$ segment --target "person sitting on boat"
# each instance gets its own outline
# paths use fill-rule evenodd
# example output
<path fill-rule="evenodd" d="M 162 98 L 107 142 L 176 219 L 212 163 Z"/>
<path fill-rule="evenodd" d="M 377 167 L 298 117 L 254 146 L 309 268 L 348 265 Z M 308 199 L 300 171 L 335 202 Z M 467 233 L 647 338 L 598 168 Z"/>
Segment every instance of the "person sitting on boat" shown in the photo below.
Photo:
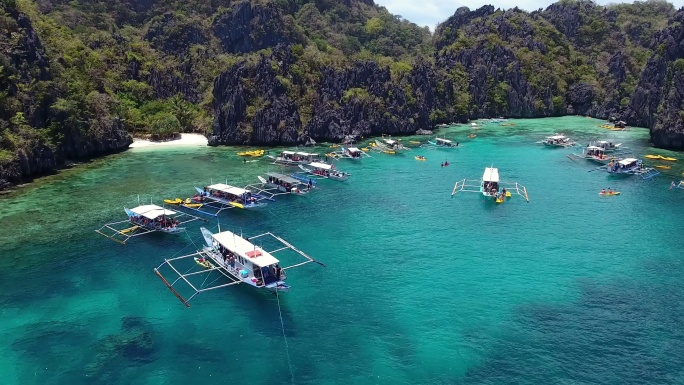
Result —
<path fill-rule="evenodd" d="M 613 194 L 613 190 L 610 188 L 609 187 L 608 194 Z"/>
<path fill-rule="evenodd" d="M 504 187 L 502 190 L 502 197 L 506 195 L 506 190 Z"/>
<path fill-rule="evenodd" d="M 601 190 L 601 194 L 606 194 L 606 192 L 605 188 Z"/>

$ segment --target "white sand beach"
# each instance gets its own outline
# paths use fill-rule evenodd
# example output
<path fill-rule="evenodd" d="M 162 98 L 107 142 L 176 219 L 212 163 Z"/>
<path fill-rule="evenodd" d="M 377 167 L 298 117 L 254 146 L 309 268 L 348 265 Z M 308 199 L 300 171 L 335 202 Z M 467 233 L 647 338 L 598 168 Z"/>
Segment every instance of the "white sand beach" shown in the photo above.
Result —
<path fill-rule="evenodd" d="M 128 148 L 142 148 L 158 146 L 206 146 L 208 142 L 207 138 L 201 134 L 183 133 L 180 139 L 173 140 L 160 142 L 146 140 L 140 139 L 135 138 L 133 143 Z"/>

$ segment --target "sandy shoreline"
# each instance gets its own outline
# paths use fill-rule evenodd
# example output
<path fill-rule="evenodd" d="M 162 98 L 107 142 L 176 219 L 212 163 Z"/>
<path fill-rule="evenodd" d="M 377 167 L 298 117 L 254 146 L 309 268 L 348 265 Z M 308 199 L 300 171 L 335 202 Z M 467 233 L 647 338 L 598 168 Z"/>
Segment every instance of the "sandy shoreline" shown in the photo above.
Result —
<path fill-rule="evenodd" d="M 173 140 L 169 141 L 157 142 L 141 139 L 134 138 L 134 142 L 128 148 L 141 148 L 161 146 L 206 146 L 208 142 L 207 138 L 201 134 L 183 133 L 180 139 Z"/>

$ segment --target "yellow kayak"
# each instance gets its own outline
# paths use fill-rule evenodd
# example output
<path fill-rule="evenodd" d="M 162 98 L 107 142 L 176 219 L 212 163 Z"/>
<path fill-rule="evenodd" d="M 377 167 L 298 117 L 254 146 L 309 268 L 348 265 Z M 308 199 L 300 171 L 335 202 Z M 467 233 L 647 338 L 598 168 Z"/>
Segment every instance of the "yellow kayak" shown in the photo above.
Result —
<path fill-rule="evenodd" d="M 126 229 L 123 229 L 119 231 L 122 234 L 126 234 L 130 232 L 134 231 L 138 229 L 138 226 L 134 226 Z"/>
<path fill-rule="evenodd" d="M 184 208 L 185 207 L 192 208 L 200 208 L 204 205 L 200 203 L 183 203 Z"/>
<path fill-rule="evenodd" d="M 671 166 L 667 165 L 657 165 L 654 167 L 661 169 L 671 169 Z"/>
<path fill-rule="evenodd" d="M 244 209 L 244 206 L 242 204 L 235 202 L 229 202 L 230 205 L 237 208 Z"/>
<path fill-rule="evenodd" d="M 396 152 L 392 150 L 383 150 L 383 153 L 395 155 L 393 154 L 396 154 Z"/>
<path fill-rule="evenodd" d="M 213 268 L 213 265 L 207 260 L 208 259 L 195 257 L 194 259 L 197 264 L 203 267 L 208 269 Z"/>
<path fill-rule="evenodd" d="M 372 147 L 376 147 L 377 146 L 376 143 L 375 143 L 372 142 L 368 144 Z"/>
<path fill-rule="evenodd" d="M 659 159 L 662 157 L 659 155 L 655 155 L 650 154 L 643 156 L 648 159 Z"/>
<path fill-rule="evenodd" d="M 677 161 L 677 159 L 676 158 L 668 157 L 661 157 L 661 160 L 668 161 Z"/>
<path fill-rule="evenodd" d="M 421 142 L 417 141 L 409 141 L 410 144 L 421 144 Z"/>
<path fill-rule="evenodd" d="M 370 150 L 370 149 L 366 147 L 361 148 L 361 150 L 365 152 L 371 151 Z"/>
<path fill-rule="evenodd" d="M 170 199 L 164 199 L 164 203 L 169 204 L 179 204 L 183 201 L 179 198 L 177 198 L 172 200 Z"/>
<path fill-rule="evenodd" d="M 339 148 L 340 146 L 336 144 L 334 144 L 329 147 L 331 148 Z"/>
<path fill-rule="evenodd" d="M 615 192 L 604 192 L 606 193 L 599 192 L 599 195 L 602 196 L 615 196 L 620 195 L 620 192 L 619 192 L 613 191 Z"/>
<path fill-rule="evenodd" d="M 471 134 L 467 136 L 469 137 L 467 138 L 474 138 L 478 135 L 473 134 Z"/>
<path fill-rule="evenodd" d="M 423 156 L 415 156 L 414 158 L 417 160 L 422 161 L 426 161 L 426 158 Z"/>
<path fill-rule="evenodd" d="M 503 203 L 504 201 L 504 199 L 502 198 L 498 198 L 494 201 L 498 204 Z"/>
<path fill-rule="evenodd" d="M 512 196 L 512 195 L 508 190 L 505 195 L 507 199 L 508 198 L 511 198 Z"/>

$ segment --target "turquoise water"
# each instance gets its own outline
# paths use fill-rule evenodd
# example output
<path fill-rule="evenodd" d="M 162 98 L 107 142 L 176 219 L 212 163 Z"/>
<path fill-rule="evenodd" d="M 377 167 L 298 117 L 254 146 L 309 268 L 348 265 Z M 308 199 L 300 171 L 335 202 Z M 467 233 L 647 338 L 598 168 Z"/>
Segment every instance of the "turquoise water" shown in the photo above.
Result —
<path fill-rule="evenodd" d="M 124 218 L 122 206 L 192 195 L 192 186 L 227 180 L 239 186 L 257 182 L 256 177 L 276 168 L 265 161 L 243 164 L 232 148 L 159 148 L 135 149 L 47 177 L 2 198 L 0 222 L 0 374 L 5 384 L 70 384 L 93 383 L 156 384 L 218 383 L 375 384 L 383 383 L 496 384 L 590 383 L 595 384 L 682 384 L 684 356 L 682 230 L 684 190 L 668 191 L 669 183 L 684 171 L 679 164 L 655 180 L 612 179 L 589 163 L 569 161 L 570 149 L 545 149 L 533 142 L 560 130 L 580 142 L 611 136 L 638 153 L 676 154 L 648 149 L 648 131 L 611 132 L 598 128 L 596 119 L 568 118 L 515 121 L 516 127 L 449 128 L 445 136 L 461 141 L 461 149 L 415 150 L 405 155 L 376 154 L 358 163 L 339 161 L 338 168 L 354 174 L 348 182 L 321 181 L 319 190 L 307 197 L 283 197 L 262 212 L 228 212 L 220 215 L 221 227 L 251 235 L 272 230 L 328 266 L 309 265 L 289 272 L 290 293 L 281 296 L 282 330 L 277 297 L 240 286 L 201 294 L 186 309 L 152 272 L 165 258 L 194 251 L 201 225 L 216 229 L 216 221 L 189 224 L 189 238 L 150 234 L 119 245 L 92 231 L 107 222 Z M 530 192 L 530 203 L 517 196 L 501 205 L 484 202 L 479 194 L 450 195 L 455 181 L 465 178 L 479 179 L 485 166 L 498 166 L 502 179 L 521 182 Z M 611 187 L 622 192 L 619 197 L 599 198 L 598 190 Z M 426 163 L 413 160 L 415 154 L 426 155 Z M 448 158 L 452 166 L 439 167 Z"/>

